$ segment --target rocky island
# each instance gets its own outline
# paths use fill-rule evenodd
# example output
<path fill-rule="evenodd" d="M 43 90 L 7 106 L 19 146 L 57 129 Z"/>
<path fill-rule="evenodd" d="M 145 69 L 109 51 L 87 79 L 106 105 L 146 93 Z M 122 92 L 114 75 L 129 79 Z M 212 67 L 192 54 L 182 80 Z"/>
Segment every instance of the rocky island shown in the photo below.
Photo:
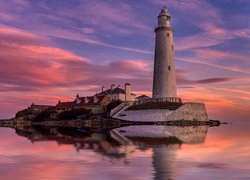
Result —
<path fill-rule="evenodd" d="M 46 125 L 81 126 L 92 126 L 90 125 L 114 126 L 124 124 L 155 124 L 178 125 L 219 125 L 220 121 L 213 121 L 209 120 L 204 103 L 188 102 L 183 103 L 181 99 L 177 95 L 176 81 L 175 60 L 174 62 L 173 28 L 170 23 L 171 16 L 166 8 L 163 8 L 158 16 L 158 24 L 155 29 L 156 36 L 155 47 L 153 83 L 152 97 L 145 95 L 138 96 L 131 92 L 131 84 L 126 82 L 123 89 L 120 85 L 116 87 L 113 83 L 107 91 L 103 85 L 101 92 L 91 96 L 80 97 L 78 93 L 73 101 L 65 102 L 60 101 L 55 105 L 40 105 L 32 103 L 31 106 L 16 113 L 15 118 L 7 121 L 1 121 L 0 124 L 8 126 L 9 125 L 14 126 L 15 124 L 32 125 L 37 124 L 42 125 Z"/>

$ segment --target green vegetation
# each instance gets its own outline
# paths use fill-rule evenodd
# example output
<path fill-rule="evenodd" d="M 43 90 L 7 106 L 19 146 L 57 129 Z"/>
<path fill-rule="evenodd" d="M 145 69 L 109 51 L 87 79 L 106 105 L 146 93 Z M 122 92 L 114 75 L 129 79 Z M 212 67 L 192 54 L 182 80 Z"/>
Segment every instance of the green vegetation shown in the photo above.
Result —
<path fill-rule="evenodd" d="M 90 115 L 91 111 L 90 109 L 81 108 L 79 109 L 73 109 L 68 111 L 64 111 L 59 114 L 58 117 L 59 120 L 66 120 L 77 119 L 78 116 L 86 115 Z"/>
<path fill-rule="evenodd" d="M 116 107 L 122 103 L 122 101 L 120 100 L 114 100 L 116 101 L 111 101 L 107 106 L 107 112 L 109 112 Z"/>
<path fill-rule="evenodd" d="M 27 110 L 29 109 L 23 109 L 25 110 L 18 111 L 15 116 L 15 118 L 16 118 L 27 116 L 32 114 Z"/>
<path fill-rule="evenodd" d="M 40 113 L 37 115 L 36 116 L 34 119 L 36 121 L 40 121 L 48 119 L 50 119 L 50 114 L 52 113 L 56 113 L 55 110 L 51 109 L 47 109 L 45 110 L 44 110 Z"/>
<path fill-rule="evenodd" d="M 137 104 L 139 105 L 134 105 L 128 108 L 127 110 L 139 110 L 156 109 L 164 109 L 175 110 L 184 104 L 180 103 L 174 102 L 147 102 L 149 103 Z"/>

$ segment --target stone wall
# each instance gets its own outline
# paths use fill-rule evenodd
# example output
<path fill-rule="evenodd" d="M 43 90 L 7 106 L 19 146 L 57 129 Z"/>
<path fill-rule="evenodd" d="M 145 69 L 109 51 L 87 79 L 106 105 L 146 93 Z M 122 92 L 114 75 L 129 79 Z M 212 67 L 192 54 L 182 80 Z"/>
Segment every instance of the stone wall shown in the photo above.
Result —
<path fill-rule="evenodd" d="M 160 109 L 140 110 L 129 110 L 121 112 L 119 114 L 116 118 L 124 120 L 135 121 L 165 121 L 186 120 L 191 120 L 206 121 L 209 119 L 208 118 L 205 106 L 203 103 L 196 103 L 188 102 L 183 105 L 174 111 L 166 109 Z"/>

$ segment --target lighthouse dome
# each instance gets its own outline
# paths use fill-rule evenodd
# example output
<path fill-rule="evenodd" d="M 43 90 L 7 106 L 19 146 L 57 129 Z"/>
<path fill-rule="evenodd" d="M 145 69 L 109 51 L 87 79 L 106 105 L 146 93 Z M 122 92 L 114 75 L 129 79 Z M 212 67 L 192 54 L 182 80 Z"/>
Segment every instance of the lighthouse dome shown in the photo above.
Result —
<path fill-rule="evenodd" d="M 162 8 L 160 13 L 159 16 L 170 16 L 170 15 L 166 7 L 165 7 L 163 8 Z"/>

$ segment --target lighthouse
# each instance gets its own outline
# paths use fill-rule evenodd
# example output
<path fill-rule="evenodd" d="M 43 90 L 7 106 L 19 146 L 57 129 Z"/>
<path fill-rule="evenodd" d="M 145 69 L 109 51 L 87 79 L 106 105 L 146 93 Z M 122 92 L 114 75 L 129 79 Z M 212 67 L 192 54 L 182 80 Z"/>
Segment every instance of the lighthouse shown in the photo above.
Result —
<path fill-rule="evenodd" d="M 153 92 L 152 97 L 154 98 L 158 98 L 177 97 L 176 81 L 175 70 L 174 54 L 173 35 L 173 29 L 170 24 L 170 21 L 171 17 L 168 12 L 166 8 L 163 8 L 160 13 L 158 17 L 158 24 L 155 30 L 156 35 L 155 44 L 154 68 L 153 85 Z"/>
<path fill-rule="evenodd" d="M 130 121 L 154 122 L 163 121 L 163 122 L 170 121 L 182 120 L 189 121 L 208 121 L 208 117 L 204 103 L 188 102 L 182 103 L 181 98 L 177 97 L 176 81 L 175 68 L 174 56 L 173 33 L 173 28 L 171 27 L 170 20 L 171 18 L 166 8 L 162 8 L 160 13 L 158 17 L 158 24 L 155 30 L 156 35 L 155 44 L 154 70 L 152 98 L 140 99 L 139 97 L 135 104 L 136 108 L 130 108 L 126 109 L 127 107 L 122 109 L 117 116 L 118 120 L 119 119 Z M 147 104 L 147 103 L 151 104 L 149 109 Z M 147 110 L 147 111 L 141 113 L 141 110 Z M 145 104 L 147 105 L 138 106 L 136 106 L 141 104 Z M 122 116 L 118 115 L 122 113 Z"/>

